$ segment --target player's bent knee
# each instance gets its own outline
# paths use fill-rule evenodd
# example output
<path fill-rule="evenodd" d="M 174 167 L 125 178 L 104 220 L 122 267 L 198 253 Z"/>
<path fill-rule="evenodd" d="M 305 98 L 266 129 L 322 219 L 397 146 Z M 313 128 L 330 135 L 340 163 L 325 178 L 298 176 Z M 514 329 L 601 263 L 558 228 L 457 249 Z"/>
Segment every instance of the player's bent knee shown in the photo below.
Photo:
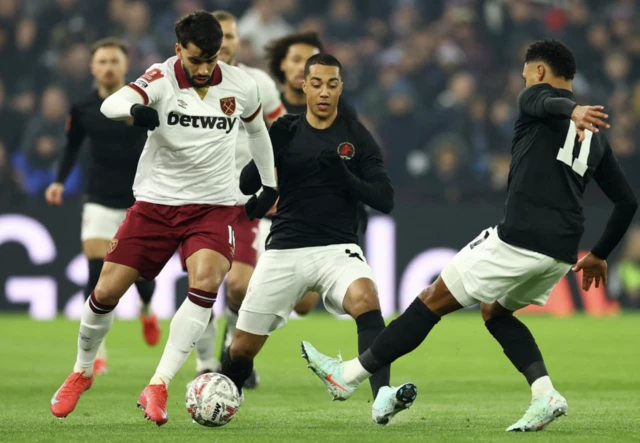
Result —
<path fill-rule="evenodd" d="M 140 273 L 136 270 L 127 266 L 117 264 L 109 262 L 105 262 L 102 269 L 99 279 L 94 290 L 94 294 L 98 302 L 110 306 L 115 306 L 132 284 L 136 281 Z"/>
<path fill-rule="evenodd" d="M 191 280 L 190 285 L 193 288 L 213 293 L 217 293 L 222 282 L 223 278 L 217 276 L 214 272 L 206 273 L 196 273 Z"/>
<path fill-rule="evenodd" d="M 500 316 L 513 315 L 513 312 L 505 308 L 497 302 L 493 303 L 494 304 L 489 304 L 481 303 L 480 310 L 481 308 L 481 315 L 484 322 L 486 322 L 491 319 Z"/>
<path fill-rule="evenodd" d="M 355 318 L 367 312 L 375 310 L 380 310 L 380 305 L 377 290 L 374 283 L 367 279 L 360 279 L 352 284 L 347 292 L 343 305 L 345 311 Z"/>

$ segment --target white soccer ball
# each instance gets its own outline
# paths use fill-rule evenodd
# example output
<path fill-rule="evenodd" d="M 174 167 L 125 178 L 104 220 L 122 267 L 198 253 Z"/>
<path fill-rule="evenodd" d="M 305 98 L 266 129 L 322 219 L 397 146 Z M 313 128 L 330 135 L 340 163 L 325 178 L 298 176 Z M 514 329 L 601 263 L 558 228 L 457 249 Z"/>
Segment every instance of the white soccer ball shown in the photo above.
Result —
<path fill-rule="evenodd" d="M 207 373 L 198 377 L 189 385 L 186 395 L 186 406 L 187 410 L 195 422 L 204 426 L 211 427 L 217 427 L 226 425 L 232 420 L 242 403 L 241 395 L 233 382 L 227 376 L 217 373 Z"/>

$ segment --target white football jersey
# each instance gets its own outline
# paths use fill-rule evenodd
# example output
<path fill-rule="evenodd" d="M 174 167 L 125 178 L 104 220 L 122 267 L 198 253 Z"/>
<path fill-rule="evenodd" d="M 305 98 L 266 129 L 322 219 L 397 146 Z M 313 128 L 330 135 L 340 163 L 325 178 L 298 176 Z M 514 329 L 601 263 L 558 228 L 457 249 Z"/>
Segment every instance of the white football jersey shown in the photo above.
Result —
<path fill-rule="evenodd" d="M 272 120 L 281 113 L 284 107 L 281 101 L 280 94 L 275 82 L 264 71 L 240 63 L 236 66 L 241 69 L 251 76 L 256 81 L 259 91 L 263 108 L 263 114 L 267 120 Z M 251 161 L 251 154 L 249 150 L 247 135 L 242 126 L 238 134 L 236 149 L 236 162 L 238 178 L 243 168 Z M 250 196 L 246 196 L 239 192 L 239 204 L 244 204 L 249 200 Z"/>
<path fill-rule="evenodd" d="M 240 120 L 250 121 L 260 114 L 261 105 L 259 91 L 254 79 L 241 69 L 218 61 L 210 84 L 203 98 L 190 84 L 178 58 L 174 56 L 163 63 L 153 65 L 138 79 L 128 85 L 143 96 L 144 103 L 158 111 L 160 126 L 147 134 L 148 138 L 140 158 L 133 186 L 134 195 L 137 200 L 166 205 L 178 206 L 190 204 L 205 204 L 230 206 L 238 204 L 239 191 L 235 162 L 235 149 Z"/>

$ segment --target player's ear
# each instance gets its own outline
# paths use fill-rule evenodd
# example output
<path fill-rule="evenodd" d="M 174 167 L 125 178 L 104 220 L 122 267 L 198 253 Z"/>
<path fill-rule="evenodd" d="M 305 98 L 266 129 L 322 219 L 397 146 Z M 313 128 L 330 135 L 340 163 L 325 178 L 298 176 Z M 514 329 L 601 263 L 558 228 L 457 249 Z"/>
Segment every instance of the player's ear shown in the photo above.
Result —
<path fill-rule="evenodd" d="M 302 81 L 302 88 L 304 93 L 306 94 L 307 92 L 307 86 L 306 79 Z"/>
<path fill-rule="evenodd" d="M 546 68 L 543 64 L 539 64 L 537 67 L 537 77 L 538 81 L 543 81 L 547 72 L 546 73 Z"/>
<path fill-rule="evenodd" d="M 175 45 L 175 50 L 176 56 L 180 56 L 182 48 L 181 47 L 180 43 L 176 42 Z"/>

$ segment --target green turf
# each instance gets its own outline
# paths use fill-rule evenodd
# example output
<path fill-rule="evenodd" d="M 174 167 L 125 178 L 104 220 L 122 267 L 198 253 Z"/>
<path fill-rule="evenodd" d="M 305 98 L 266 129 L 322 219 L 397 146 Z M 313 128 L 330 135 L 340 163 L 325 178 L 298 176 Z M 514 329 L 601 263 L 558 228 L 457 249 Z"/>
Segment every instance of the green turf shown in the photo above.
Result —
<path fill-rule="evenodd" d="M 595 319 L 583 317 L 561 318 L 525 317 L 543 351 L 555 385 L 569 400 L 569 415 L 538 434 L 506 434 L 503 429 L 517 420 L 528 406 L 530 392 L 522 376 L 516 372 L 486 330 L 477 314 L 461 313 L 444 320 L 417 351 L 399 361 L 391 370 L 394 383 L 413 381 L 419 386 L 419 398 L 410 410 L 397 416 L 389 427 L 377 427 L 370 419 L 371 393 L 365 384 L 348 402 L 332 402 L 320 381 L 306 368 L 299 351 L 300 339 L 308 339 L 323 352 L 336 353 L 340 350 L 346 359 L 356 355 L 355 323 L 318 315 L 290 322 L 284 330 L 274 333 L 256 363 L 262 377 L 262 387 L 246 393 L 246 402 L 232 423 L 216 430 L 193 424 L 184 407 L 185 384 L 194 373 L 193 356 L 174 380 L 170 389 L 168 424 L 160 428 L 144 420 L 134 403 L 156 367 L 163 347 L 149 348 L 143 343 L 137 322 L 116 322 L 108 338 L 110 374 L 97 379 L 91 390 L 85 393 L 75 412 L 61 423 L 49 413 L 49 399 L 72 368 L 75 357 L 76 321 L 33 322 L 22 316 L 0 316 L 0 441 L 91 441 L 262 442 L 332 442 L 445 441 L 574 441 L 640 441 L 640 397 L 639 316 Z"/>

